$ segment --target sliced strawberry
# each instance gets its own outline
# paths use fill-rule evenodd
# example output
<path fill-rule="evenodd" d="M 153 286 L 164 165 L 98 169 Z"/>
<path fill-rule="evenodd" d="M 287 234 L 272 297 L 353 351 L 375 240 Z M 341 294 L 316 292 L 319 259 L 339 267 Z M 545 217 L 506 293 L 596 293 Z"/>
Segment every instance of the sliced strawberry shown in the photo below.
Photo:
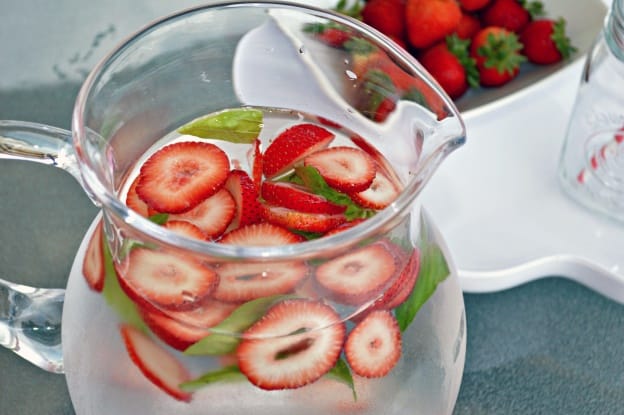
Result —
<path fill-rule="evenodd" d="M 255 263 L 248 262 L 226 263 L 217 268 L 220 282 L 212 296 L 218 300 L 228 302 L 240 302 L 249 301 L 256 298 L 288 293 L 292 292 L 302 280 L 308 276 L 309 271 L 304 262 L 296 261 L 285 261 L 281 262 Z"/>
<path fill-rule="evenodd" d="M 396 271 L 396 266 L 394 256 L 383 243 L 374 243 L 329 260 L 317 267 L 315 277 L 318 284 L 328 297 L 336 301 L 357 306 L 378 296 L 391 280 Z"/>
<path fill-rule="evenodd" d="M 252 166 L 251 169 L 252 174 L 251 176 L 258 192 L 260 192 L 260 187 L 262 182 L 263 168 L 263 155 L 261 151 L 261 144 L 260 140 L 256 139 L 253 144 L 253 148 L 248 154 L 249 165 Z"/>
<path fill-rule="evenodd" d="M 400 276 L 397 280 L 396 285 L 393 284 L 393 289 L 388 289 L 389 295 L 394 291 L 394 295 L 388 297 L 388 301 L 385 305 L 386 310 L 395 308 L 407 300 L 407 299 L 411 294 L 416 283 L 420 269 L 420 251 L 416 248 L 405 266 Z"/>
<path fill-rule="evenodd" d="M 388 177 L 380 170 L 378 170 L 372 183 L 367 189 L 361 192 L 353 193 L 349 194 L 353 201 L 364 207 L 379 210 L 383 209 L 390 205 L 397 197 L 400 193 L 400 191 Z"/>
<path fill-rule="evenodd" d="M 301 161 L 307 156 L 321 149 L 326 148 L 335 136 L 329 131 L 319 126 L 312 124 L 304 123 L 293 126 L 287 129 L 277 136 L 264 152 L 263 173 L 269 179 L 282 174 L 293 168 L 295 164 Z"/>
<path fill-rule="evenodd" d="M 345 343 L 345 356 L 354 373 L 367 378 L 378 378 L 387 375 L 394 367 L 400 358 L 402 346 L 401 333 L 397 322 L 392 313 L 386 310 L 378 310 L 370 313 L 351 331 Z"/>
<path fill-rule="evenodd" d="M 236 169 L 231 171 L 225 183 L 225 187 L 230 193 L 234 199 L 236 207 L 236 211 L 234 217 L 231 222 L 229 228 L 234 229 L 258 222 L 261 218 L 261 208 L 258 200 L 259 196 L 257 189 L 253 181 L 245 171 Z"/>
<path fill-rule="evenodd" d="M 82 273 L 89 287 L 96 292 L 101 292 L 103 288 L 105 279 L 104 251 L 103 228 L 103 223 L 101 219 L 96 226 L 91 236 L 87 246 L 83 262 Z"/>
<path fill-rule="evenodd" d="M 218 275 L 212 270 L 192 258 L 176 254 L 168 253 L 141 247 L 134 247 L 117 268 L 120 284 L 128 296 L 140 304 L 145 304 L 175 310 L 190 309 L 198 306 L 200 302 L 211 294 L 218 283 Z"/>
<path fill-rule="evenodd" d="M 147 204 L 140 198 L 136 192 L 136 188 L 139 180 L 139 175 L 133 181 L 130 187 L 126 196 L 126 205 L 131 209 L 142 216 L 147 217 L 149 216 L 149 209 Z"/>
<path fill-rule="evenodd" d="M 164 147 L 153 154 L 141 167 L 136 191 L 140 198 L 150 207 L 159 212 L 166 213 L 180 213 L 190 210 L 202 201 L 216 193 L 224 184 L 229 172 L 229 160 L 226 154 L 215 145 L 204 142 L 178 142 Z"/>
<path fill-rule="evenodd" d="M 233 220 L 237 209 L 236 203 L 229 191 L 225 189 L 221 189 L 217 193 L 203 201 L 192 209 L 182 214 L 170 214 L 168 220 L 184 220 L 192 223 L 198 227 L 205 235 L 205 239 L 215 239 L 223 234 Z"/>
<path fill-rule="evenodd" d="M 169 220 L 162 226 L 174 232 L 187 237 L 201 240 L 205 240 L 206 236 L 204 232 L 198 227 L 192 223 L 184 220 Z"/>
<path fill-rule="evenodd" d="M 191 380 L 191 375 L 183 365 L 171 354 L 161 347 L 145 334 L 139 330 L 129 325 L 121 325 L 120 332 L 129 356 L 133 362 L 145 376 L 156 386 L 177 400 L 189 402 L 193 398 L 191 394 L 180 389 L 178 385 L 184 382 Z"/>
<path fill-rule="evenodd" d="M 199 307 L 186 311 L 168 311 L 166 314 L 154 308 L 148 307 L 141 308 L 141 314 L 145 322 L 154 334 L 167 344 L 178 350 L 183 350 L 211 333 L 206 330 L 221 322 L 233 312 L 238 306 L 238 304 L 232 303 L 226 303 L 213 300 L 206 300 Z"/>
<path fill-rule="evenodd" d="M 235 229 L 226 234 L 219 242 L 226 244 L 249 246 L 271 246 L 293 244 L 305 241 L 301 236 L 297 235 L 282 227 L 267 223 L 258 223 Z"/>
<path fill-rule="evenodd" d="M 320 302 L 300 299 L 283 301 L 270 308 L 264 316 L 244 333 L 243 341 L 239 345 L 236 352 L 240 369 L 252 384 L 266 390 L 274 390 L 298 388 L 314 382 L 329 371 L 335 364 L 341 352 L 345 334 L 345 326 L 340 321 L 340 316 L 329 306 Z"/>
<path fill-rule="evenodd" d="M 324 233 L 342 224 L 347 220 L 344 214 L 307 213 L 283 207 L 263 204 L 263 216 L 268 222 L 294 230 L 307 232 Z"/>
<path fill-rule="evenodd" d="M 328 185 L 339 191 L 352 192 L 359 192 L 368 188 L 371 184 L 375 176 L 376 168 L 374 160 L 365 152 L 359 149 L 351 147 L 338 146 L 316 152 L 305 158 L 304 165 L 315 167 L 326 181 Z"/>
<path fill-rule="evenodd" d="M 342 224 L 341 225 L 326 232 L 324 236 L 328 236 L 336 234 L 351 228 L 365 221 L 365 219 L 355 219 L 350 221 L 349 221 Z"/>
<path fill-rule="evenodd" d="M 312 213 L 335 214 L 345 213 L 346 207 L 332 203 L 322 196 L 310 192 L 303 186 L 291 183 L 266 181 L 262 183 L 261 192 L 262 198 L 269 204 L 284 207 L 302 212 Z"/>

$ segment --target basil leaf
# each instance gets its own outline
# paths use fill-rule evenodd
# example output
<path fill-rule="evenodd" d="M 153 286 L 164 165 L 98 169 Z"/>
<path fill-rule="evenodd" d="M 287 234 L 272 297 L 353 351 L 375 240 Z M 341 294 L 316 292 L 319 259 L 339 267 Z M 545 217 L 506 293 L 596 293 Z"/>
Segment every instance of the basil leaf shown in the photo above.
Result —
<path fill-rule="evenodd" d="M 357 401 L 357 394 L 355 388 L 353 377 L 350 369 L 346 362 L 341 358 L 339 358 L 334 367 L 327 372 L 325 376 L 331 379 L 335 380 L 348 386 L 352 391 L 354 401 Z"/>
<path fill-rule="evenodd" d="M 240 372 L 239 368 L 235 365 L 230 365 L 214 371 L 208 372 L 193 380 L 181 383 L 178 387 L 187 392 L 192 392 L 210 384 L 221 382 L 232 382 L 246 380 L 245 375 Z"/>
<path fill-rule="evenodd" d="M 159 225 L 163 225 L 167 222 L 169 215 L 170 214 L 164 213 L 158 213 L 149 217 L 148 219 L 154 223 Z"/>
<path fill-rule="evenodd" d="M 371 209 L 366 209 L 358 205 L 347 195 L 334 189 L 328 185 L 316 168 L 309 166 L 298 166 L 295 169 L 297 175 L 312 192 L 325 198 L 329 201 L 339 205 L 346 206 L 345 215 L 348 221 L 373 217 L 376 211 Z"/>
<path fill-rule="evenodd" d="M 435 291 L 439 283 L 445 280 L 450 274 L 449 268 L 443 253 L 438 245 L 432 244 L 425 247 L 422 253 L 419 275 L 414 289 L 406 301 L 400 305 L 395 310 L 395 315 L 401 331 L 405 331 L 414 319 L 418 311 L 422 306 L 431 296 Z"/>
<path fill-rule="evenodd" d="M 275 296 L 264 297 L 249 301 L 236 308 L 229 316 L 220 323 L 210 329 L 211 333 L 186 349 L 184 353 L 188 355 L 220 355 L 227 354 L 235 350 L 241 340 L 233 334 L 242 332 L 248 328 L 264 315 L 269 308 L 275 304 L 286 299 L 295 298 L 293 295 L 273 295 Z"/>
<path fill-rule="evenodd" d="M 252 143 L 258 136 L 262 128 L 263 122 L 263 114 L 260 110 L 249 108 L 241 108 L 237 109 L 231 109 L 199 118 L 179 128 L 178 133 L 192 135 L 201 138 L 208 138 L 226 141 L 234 143 Z"/>

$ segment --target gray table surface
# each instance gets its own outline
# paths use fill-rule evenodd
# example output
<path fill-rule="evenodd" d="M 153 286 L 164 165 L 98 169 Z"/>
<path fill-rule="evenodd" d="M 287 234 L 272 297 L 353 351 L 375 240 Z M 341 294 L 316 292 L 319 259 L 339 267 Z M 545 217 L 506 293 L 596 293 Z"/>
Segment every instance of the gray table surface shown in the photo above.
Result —
<path fill-rule="evenodd" d="M 624 307 L 600 296 L 584 287 L 560 277 L 550 277 L 503 292 L 465 296 L 468 331 L 467 357 L 464 378 L 454 414 L 624 414 Z M 15 119 L 46 123 L 64 128 L 69 127 L 74 98 L 85 75 L 100 57 L 118 41 L 153 18 L 185 6 L 199 3 L 191 0 L 174 2 L 147 0 L 128 2 L 117 0 L 87 3 L 76 0 L 25 0 L 21 2 L 0 1 L 0 119 Z M 1 161 L 0 166 L 0 278 L 37 286 L 64 287 L 73 258 L 85 231 L 97 212 L 74 180 L 66 173 L 49 167 L 14 161 Z M 63 376 L 43 372 L 6 350 L 0 349 L 0 414 L 74 414 Z"/>

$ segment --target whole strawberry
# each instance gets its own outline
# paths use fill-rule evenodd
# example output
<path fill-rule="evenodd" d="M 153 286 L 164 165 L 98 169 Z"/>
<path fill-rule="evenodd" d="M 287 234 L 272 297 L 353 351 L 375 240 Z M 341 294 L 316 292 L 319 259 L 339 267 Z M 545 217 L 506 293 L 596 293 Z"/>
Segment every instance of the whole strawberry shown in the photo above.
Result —
<path fill-rule="evenodd" d="M 408 41 L 414 48 L 426 48 L 442 40 L 448 35 L 455 31 L 460 21 L 462 13 L 459 4 L 454 0 L 407 0 L 405 15 Z"/>
<path fill-rule="evenodd" d="M 368 0 L 361 12 L 363 22 L 375 28 L 381 32 L 392 38 L 403 39 L 405 32 L 405 4 L 403 0 Z"/>
<path fill-rule="evenodd" d="M 533 18 L 543 13 L 543 7 L 541 3 L 536 1 L 530 2 L 523 0 L 493 0 L 491 4 L 482 11 L 481 15 L 481 19 L 483 26 L 496 26 L 501 27 L 519 34 Z"/>
<path fill-rule="evenodd" d="M 469 86 L 477 87 L 479 84 L 479 75 L 475 64 L 475 60 L 469 56 L 468 49 L 470 41 L 461 39 L 455 35 L 447 36 L 445 41 L 437 44 L 425 51 L 419 59 L 420 62 L 441 86 L 444 90 L 452 99 L 456 99 L 463 95 L 467 90 Z"/>
<path fill-rule="evenodd" d="M 568 58 L 576 51 L 566 34 L 566 23 L 565 19 L 561 18 L 555 21 L 550 19 L 535 20 L 529 23 L 520 36 L 520 40 L 523 45 L 522 52 L 530 62 L 543 65 L 552 64 Z"/>
<path fill-rule="evenodd" d="M 463 12 L 459 24 L 454 33 L 461 39 L 471 39 L 481 28 L 481 23 L 477 15 L 477 14 Z"/>
<path fill-rule="evenodd" d="M 508 82 L 518 75 L 520 64 L 527 59 L 519 53 L 522 47 L 516 34 L 503 28 L 497 27 L 486 27 L 477 33 L 473 39 L 470 52 L 471 56 L 476 60 L 476 64 L 479 71 L 481 85 L 486 86 L 499 86 Z"/>

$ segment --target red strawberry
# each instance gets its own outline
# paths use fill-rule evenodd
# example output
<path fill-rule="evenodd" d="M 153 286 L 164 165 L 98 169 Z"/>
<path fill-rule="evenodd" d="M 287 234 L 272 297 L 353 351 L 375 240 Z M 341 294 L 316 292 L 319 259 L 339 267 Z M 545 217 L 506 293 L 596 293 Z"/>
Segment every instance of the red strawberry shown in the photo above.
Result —
<path fill-rule="evenodd" d="M 419 60 L 420 62 L 438 82 L 451 98 L 456 99 L 462 96 L 467 90 L 469 86 L 477 87 L 479 84 L 479 75 L 476 65 L 475 60 L 469 56 L 468 50 L 470 41 L 461 39 L 455 35 L 450 35 L 442 42 L 426 50 L 421 56 Z"/>
<path fill-rule="evenodd" d="M 253 144 L 252 151 L 248 152 L 249 165 L 252 166 L 251 171 L 251 176 L 258 192 L 260 192 L 260 187 L 262 182 L 263 168 L 263 155 L 261 151 L 261 144 L 260 140 L 256 139 Z"/>
<path fill-rule="evenodd" d="M 531 2 L 527 3 L 523 0 L 493 0 L 491 4 L 481 12 L 481 19 L 483 26 L 492 26 L 501 27 L 513 32 L 518 33 L 522 31 L 532 18 L 532 16 L 536 16 L 542 13 L 542 4 L 539 2 Z"/>
<path fill-rule="evenodd" d="M 216 269 L 219 275 L 220 283 L 213 294 L 214 298 L 221 301 L 238 303 L 252 300 L 257 298 L 290 293 L 308 274 L 308 269 L 305 263 L 297 261 L 283 261 L 262 263 L 242 262 L 222 264 Z"/>
<path fill-rule="evenodd" d="M 96 226 L 89 240 L 85 253 L 82 270 L 83 275 L 89 287 L 96 292 L 101 292 L 103 288 L 105 279 L 103 224 L 101 219 Z"/>
<path fill-rule="evenodd" d="M 274 182 L 266 181 L 262 183 L 261 192 L 262 198 L 269 204 L 284 207 L 302 212 L 332 214 L 339 214 L 344 212 L 346 207 L 332 203 L 322 196 L 309 192 L 306 187 L 295 184 L 284 182 Z"/>
<path fill-rule="evenodd" d="M 302 237 L 282 227 L 268 223 L 257 223 L 235 229 L 224 235 L 220 242 L 226 244 L 246 246 L 274 246 L 301 243 L 303 241 Z"/>
<path fill-rule="evenodd" d="M 298 299 L 284 301 L 275 305 L 257 322 L 244 333 L 243 339 L 236 351 L 239 367 L 252 384 L 266 390 L 274 390 L 298 388 L 314 382 L 328 372 L 336 363 L 341 352 L 345 334 L 345 326 L 340 321 L 340 316 L 329 306 L 320 302 Z"/>
<path fill-rule="evenodd" d="M 461 39 L 469 40 L 472 39 L 481 28 L 481 23 L 478 17 L 474 14 L 467 13 L 463 13 L 459 24 L 454 33 Z"/>
<path fill-rule="evenodd" d="M 374 160 L 365 152 L 357 148 L 338 146 L 319 151 L 312 154 L 305 158 L 304 165 L 313 167 L 317 169 L 328 185 L 337 190 L 345 192 L 356 192 L 365 190 L 370 186 L 375 176 L 376 170 L 376 166 Z"/>
<path fill-rule="evenodd" d="M 174 232 L 187 237 L 202 240 L 206 240 L 206 234 L 202 230 L 192 223 L 184 220 L 168 220 L 163 226 L 168 229 Z"/>
<path fill-rule="evenodd" d="M 426 48 L 442 40 L 448 35 L 455 31 L 461 19 L 461 10 L 456 0 L 407 0 L 405 15 L 407 28 L 407 34 L 409 42 L 413 47 L 420 48 Z"/>
<path fill-rule="evenodd" d="M 488 5 L 488 3 L 492 0 L 458 0 L 460 5 L 464 10 L 472 12 L 472 11 L 476 11 Z"/>
<path fill-rule="evenodd" d="M 480 83 L 484 86 L 499 86 L 508 82 L 518 75 L 520 64 L 526 59 L 519 53 L 522 47 L 519 42 L 516 34 L 500 27 L 486 27 L 477 33 L 472 42 L 470 54 L 475 59 L 480 76 Z"/>
<path fill-rule="evenodd" d="M 566 23 L 565 19 L 561 18 L 556 21 L 548 19 L 536 20 L 529 23 L 520 35 L 520 41 L 523 45 L 522 52 L 530 62 L 543 65 L 552 64 L 560 61 L 569 58 L 576 49 L 571 45 L 570 40 L 566 34 Z"/>
<path fill-rule="evenodd" d="M 336 234 L 342 232 L 355 226 L 365 221 L 365 219 L 355 219 L 350 221 L 346 222 L 341 225 L 326 232 L 324 236 L 328 236 Z"/>
<path fill-rule="evenodd" d="M 187 221 L 197 226 L 204 234 L 204 239 L 215 239 L 223 234 L 233 220 L 237 209 L 236 203 L 229 191 L 223 188 L 212 196 L 206 199 L 190 210 L 181 214 L 170 214 L 167 221 L 182 220 Z"/>
<path fill-rule="evenodd" d="M 374 179 L 369 188 L 361 192 L 353 193 L 349 194 L 353 201 L 364 207 L 379 210 L 384 209 L 394 201 L 400 193 L 400 191 L 388 177 L 380 170 L 378 170 Z"/>
<path fill-rule="evenodd" d="M 395 366 L 401 356 L 402 343 L 401 334 L 398 324 L 392 313 L 386 310 L 378 310 L 372 312 L 356 325 L 349 335 L 345 343 L 345 356 L 351 368 L 355 374 L 368 378 L 378 378 L 387 375 Z"/>
<path fill-rule="evenodd" d="M 234 198 L 236 209 L 235 215 L 230 224 L 229 228 L 233 229 L 255 223 L 259 221 L 261 217 L 261 208 L 258 199 L 259 195 L 256 186 L 253 181 L 245 171 L 241 170 L 232 170 L 229 175 L 225 183 L 225 187 Z"/>
<path fill-rule="evenodd" d="M 382 100 L 376 108 L 372 108 L 370 109 L 373 114 L 372 119 L 377 122 L 382 122 L 393 112 L 396 107 L 396 103 L 394 99 L 386 97 Z"/>
<path fill-rule="evenodd" d="M 355 145 L 364 151 L 370 156 L 371 156 L 376 163 L 377 171 L 382 171 L 385 175 L 394 185 L 398 189 L 402 188 L 401 182 L 393 168 L 388 161 L 379 150 L 378 150 L 371 144 L 360 136 L 354 135 L 349 138 Z"/>
<path fill-rule="evenodd" d="M 383 243 L 374 243 L 329 260 L 317 267 L 315 277 L 318 284 L 327 294 L 332 299 L 345 304 L 360 305 L 374 298 L 383 290 L 395 274 L 396 268 L 394 256 Z"/>
<path fill-rule="evenodd" d="M 401 40 L 405 35 L 405 4 L 403 0 L 368 0 L 365 4 L 361 12 L 363 22 L 371 26 L 390 37 L 395 37 Z"/>
<path fill-rule="evenodd" d="M 216 193 L 223 185 L 228 175 L 229 169 L 229 159 L 223 151 L 213 144 L 202 142 L 178 142 L 164 147 L 152 155 L 141 167 L 136 191 L 140 198 L 146 202 L 148 206 L 161 213 L 180 213 L 190 210 L 202 201 Z"/>
<path fill-rule="evenodd" d="M 153 333 L 170 346 L 178 350 L 184 350 L 196 342 L 210 334 L 208 329 L 218 324 L 232 313 L 239 306 L 234 303 L 225 303 L 213 300 L 209 300 L 202 303 L 199 307 L 186 311 L 170 311 L 165 313 L 154 308 L 141 308 L 141 314 L 145 322 Z"/>
<path fill-rule="evenodd" d="M 128 296 L 140 304 L 178 310 L 194 308 L 213 292 L 218 282 L 218 274 L 192 258 L 136 246 L 116 268 L 120 284 Z"/>
<path fill-rule="evenodd" d="M 409 259 L 405 260 L 406 254 L 397 248 L 392 252 L 395 252 L 395 262 L 399 273 L 390 286 L 386 290 L 371 306 L 368 310 L 386 309 L 390 310 L 396 307 L 405 301 L 411 293 L 415 285 L 420 268 L 420 251 L 415 249 Z"/>
<path fill-rule="evenodd" d="M 129 325 L 121 325 L 120 330 L 125 346 L 130 357 L 133 362 L 146 377 L 156 386 L 177 400 L 189 402 L 193 398 L 191 394 L 180 389 L 179 385 L 184 382 L 191 380 L 191 375 L 183 365 L 171 354 L 157 344 L 149 337 L 139 330 Z"/>
<path fill-rule="evenodd" d="M 344 214 L 336 214 L 308 213 L 282 207 L 265 204 L 263 207 L 263 217 L 270 223 L 294 230 L 307 232 L 324 233 L 342 224 L 347 220 Z"/>
<path fill-rule="evenodd" d="M 288 171 L 310 154 L 323 148 L 327 147 L 334 137 L 334 134 L 323 128 L 313 124 L 303 123 L 290 127 L 277 136 L 264 152 L 263 173 L 268 178 L 272 178 Z"/>
<path fill-rule="evenodd" d="M 140 199 L 136 192 L 136 188 L 139 180 L 139 176 L 137 176 L 132 183 L 130 187 L 126 196 L 126 204 L 128 207 L 144 217 L 149 217 L 149 209 L 147 205 L 144 201 Z"/>
<path fill-rule="evenodd" d="M 328 26 L 324 26 L 316 35 L 317 39 L 326 44 L 332 47 L 338 48 L 342 47 L 344 43 L 351 39 L 351 34 L 341 28 L 337 27 Z"/>

